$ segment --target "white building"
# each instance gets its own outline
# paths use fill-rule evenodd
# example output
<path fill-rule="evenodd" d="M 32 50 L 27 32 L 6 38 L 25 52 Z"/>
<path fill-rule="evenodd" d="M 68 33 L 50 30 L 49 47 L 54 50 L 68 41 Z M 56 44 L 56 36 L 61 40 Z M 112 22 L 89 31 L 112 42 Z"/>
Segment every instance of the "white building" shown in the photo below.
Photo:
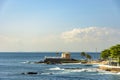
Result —
<path fill-rule="evenodd" d="M 69 52 L 63 52 L 61 56 L 61 57 L 66 59 L 70 59 L 71 57 Z"/>

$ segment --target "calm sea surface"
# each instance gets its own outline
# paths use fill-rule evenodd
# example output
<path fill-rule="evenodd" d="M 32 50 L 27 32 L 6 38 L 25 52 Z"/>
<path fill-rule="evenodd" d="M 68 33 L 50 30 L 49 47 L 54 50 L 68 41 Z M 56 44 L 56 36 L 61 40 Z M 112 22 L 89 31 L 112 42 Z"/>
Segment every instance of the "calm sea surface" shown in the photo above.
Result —
<path fill-rule="evenodd" d="M 39 64 L 34 64 L 35 61 L 39 61 L 44 60 L 44 57 L 47 56 L 55 56 L 57 55 L 53 52 L 41 52 L 33 53 L 29 52 L 25 53 L 18 52 L 14 53 L 11 52 L 3 53 L 1 51 L 0 56 L 0 80 L 120 80 L 120 73 L 113 73 L 102 71 L 97 69 L 98 66 L 97 65 L 87 66 L 89 65 L 79 64 L 59 64 L 55 65 Z M 80 54 L 81 53 L 76 53 L 72 52 L 71 55 L 71 57 L 77 59 L 81 59 Z M 93 58 L 94 59 L 99 59 L 99 53 L 89 53 Z M 37 72 L 38 74 L 31 75 L 23 74 L 21 73 L 26 73 L 29 72 Z"/>

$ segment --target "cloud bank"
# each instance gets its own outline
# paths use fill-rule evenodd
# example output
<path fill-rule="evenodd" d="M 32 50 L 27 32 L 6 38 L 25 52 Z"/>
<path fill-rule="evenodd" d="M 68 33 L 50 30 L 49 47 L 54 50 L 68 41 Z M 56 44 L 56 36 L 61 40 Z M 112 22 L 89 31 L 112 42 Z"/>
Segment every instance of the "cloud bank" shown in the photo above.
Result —
<path fill-rule="evenodd" d="M 0 51 L 95 51 L 95 50 L 97 47 L 99 52 L 100 51 L 113 45 L 120 43 L 120 30 L 106 27 L 88 27 L 84 28 L 77 28 L 54 35 L 52 34 L 51 36 L 50 34 L 45 36 L 32 36 L 30 37 L 26 36 L 22 37 L 16 36 L 10 36 L 0 35 Z"/>
<path fill-rule="evenodd" d="M 96 47 L 98 50 L 99 51 L 103 50 L 113 45 L 118 44 L 120 43 L 120 36 L 119 38 L 120 34 L 120 30 L 118 29 L 111 28 L 105 27 L 89 27 L 85 28 L 76 28 L 69 31 L 64 32 L 61 34 L 61 38 L 64 40 L 65 44 L 67 44 L 73 48 L 71 49 L 78 51 L 95 51 Z M 75 47 L 72 47 L 73 45 Z"/>
<path fill-rule="evenodd" d="M 107 28 L 103 27 L 105 28 L 97 27 L 90 27 L 86 28 L 82 28 L 76 29 L 78 28 L 68 31 L 62 33 L 62 38 L 67 42 L 93 42 L 108 41 L 116 41 L 120 40 L 120 36 L 119 38 L 120 34 L 120 31 L 116 29 L 111 28 Z"/>

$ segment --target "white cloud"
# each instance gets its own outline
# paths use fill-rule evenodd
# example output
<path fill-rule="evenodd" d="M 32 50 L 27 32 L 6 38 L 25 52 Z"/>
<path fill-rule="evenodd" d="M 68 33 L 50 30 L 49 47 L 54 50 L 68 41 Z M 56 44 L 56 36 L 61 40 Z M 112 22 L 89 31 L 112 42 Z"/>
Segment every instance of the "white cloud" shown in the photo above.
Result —
<path fill-rule="evenodd" d="M 56 35 L 51 34 L 44 36 L 14 36 L 10 36 L 0 35 L 0 51 L 95 51 L 95 50 L 97 47 L 99 52 L 100 51 L 113 45 L 120 43 L 120 31 L 116 29 L 110 28 L 94 27 L 89 27 L 85 28 L 81 28 L 77 29 L 78 28 L 68 31 L 64 32 L 60 34 L 56 34 Z"/>
<path fill-rule="evenodd" d="M 65 44 L 69 45 L 70 48 L 71 46 L 71 50 L 80 51 L 95 51 L 95 50 L 97 47 L 99 52 L 100 51 L 116 44 L 119 44 L 120 42 L 120 36 L 119 38 L 120 34 L 120 30 L 118 29 L 111 28 L 105 27 L 89 27 L 85 28 L 80 28 L 76 29 L 78 28 L 69 31 L 63 32 L 61 35 L 61 37 L 65 43 Z"/>
<path fill-rule="evenodd" d="M 63 32 L 62 35 L 62 39 L 63 39 L 67 42 L 77 42 L 75 41 L 80 42 L 94 42 L 107 41 L 120 40 L 120 37 L 117 36 L 120 36 L 120 31 L 112 28 L 107 28 L 103 27 L 105 28 L 97 27 L 87 27 L 89 28 L 84 28 L 74 29 L 70 31 Z"/>

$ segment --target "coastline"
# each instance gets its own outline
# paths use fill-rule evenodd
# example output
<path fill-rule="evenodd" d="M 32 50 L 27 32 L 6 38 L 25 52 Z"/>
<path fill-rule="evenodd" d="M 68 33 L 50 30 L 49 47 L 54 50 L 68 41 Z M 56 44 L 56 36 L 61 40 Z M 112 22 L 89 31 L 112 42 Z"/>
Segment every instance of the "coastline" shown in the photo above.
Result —
<path fill-rule="evenodd" d="M 96 61 L 92 61 L 87 63 L 88 64 L 97 64 L 98 65 L 98 69 L 105 70 L 103 71 L 108 71 L 114 73 L 119 73 L 120 71 L 120 66 L 112 66 L 108 65 L 108 61 L 102 61 L 100 62 Z"/>
<path fill-rule="evenodd" d="M 103 65 L 99 65 L 99 69 L 112 72 L 115 73 L 116 73 L 120 72 L 120 67 L 119 66 L 115 66 Z"/>

